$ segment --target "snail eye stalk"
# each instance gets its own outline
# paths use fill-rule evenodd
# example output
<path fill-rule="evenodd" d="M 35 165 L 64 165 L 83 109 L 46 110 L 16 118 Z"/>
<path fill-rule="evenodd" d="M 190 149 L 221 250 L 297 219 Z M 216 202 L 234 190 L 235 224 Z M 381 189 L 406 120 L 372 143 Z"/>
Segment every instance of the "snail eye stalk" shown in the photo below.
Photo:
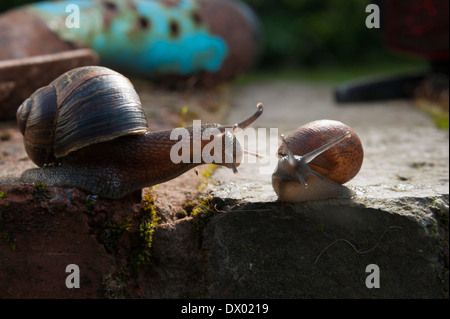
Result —
<path fill-rule="evenodd" d="M 312 151 L 302 156 L 301 161 L 301 162 L 305 163 L 309 163 L 315 158 L 319 155 L 326 151 L 337 144 L 343 140 L 347 138 L 350 138 L 351 136 L 350 132 L 346 132 L 346 133 L 336 138 L 331 141 Z"/>

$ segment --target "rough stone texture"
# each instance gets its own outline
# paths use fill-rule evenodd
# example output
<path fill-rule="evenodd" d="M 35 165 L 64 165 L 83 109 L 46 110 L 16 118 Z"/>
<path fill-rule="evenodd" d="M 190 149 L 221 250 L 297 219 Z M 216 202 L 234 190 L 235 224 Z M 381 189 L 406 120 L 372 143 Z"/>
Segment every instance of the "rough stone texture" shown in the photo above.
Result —
<path fill-rule="evenodd" d="M 291 204 L 278 203 L 272 188 L 270 176 L 275 162 L 266 159 L 254 164 L 242 163 L 236 176 L 226 169 L 217 169 L 203 192 L 205 212 L 195 217 L 185 217 L 186 212 L 199 203 L 197 198 L 203 176 L 192 171 L 155 189 L 155 208 L 162 221 L 153 234 L 150 262 L 136 271 L 130 271 L 129 259 L 138 244 L 139 205 L 134 197 L 118 201 L 96 200 L 93 206 L 85 205 L 89 194 L 73 189 L 50 188 L 44 197 L 30 185 L 18 185 L 16 178 L 25 169 L 32 166 L 21 146 L 21 139 L 12 125 L 3 124 L 0 157 L 0 188 L 7 196 L 0 200 L 0 297 L 16 297 L 200 298 L 448 298 L 448 252 L 449 158 L 448 131 L 437 130 L 428 116 L 416 109 L 411 101 L 397 101 L 362 103 L 339 107 L 332 101 L 332 87 L 294 82 L 273 81 L 234 88 L 227 123 L 234 123 L 252 113 L 257 102 L 264 102 L 265 112 L 253 127 L 278 128 L 278 133 L 286 133 L 307 122 L 322 118 L 336 119 L 350 125 L 360 136 L 365 148 L 365 158 L 361 171 L 347 186 L 357 192 L 355 198 Z M 146 83 L 137 83 L 144 105 L 157 105 L 147 112 L 157 128 L 175 126 L 182 120 L 188 123 L 201 111 L 194 105 L 207 104 L 211 112 L 200 118 L 223 116 L 221 104 L 208 94 L 159 95 L 150 93 Z M 78 262 L 82 273 L 80 290 L 65 289 L 65 265 Z M 380 268 L 380 288 L 367 289 L 365 282 L 370 273 L 365 268 L 374 263 Z M 269 156 L 274 154 L 279 141 L 276 133 L 259 152 Z M 132 228 L 116 237 L 110 235 L 129 217 Z M 183 105 L 189 106 L 188 115 L 180 111 Z"/>
<path fill-rule="evenodd" d="M 433 212 L 446 213 L 436 206 L 434 200 L 414 199 L 418 204 L 414 210 L 407 206 L 403 212 L 393 213 L 389 210 L 372 208 L 370 204 L 362 205 L 350 201 L 332 200 L 321 203 L 311 202 L 284 206 L 277 203 L 247 204 L 229 213 L 214 217 L 205 232 L 205 246 L 209 251 L 212 277 L 210 291 L 213 298 L 442 298 L 446 296 L 446 254 L 440 234 L 443 230 L 432 216 Z M 374 263 L 380 268 L 380 289 L 369 289 L 365 286 L 368 274 L 365 267 Z M 448 196 L 438 199 L 443 203 L 448 203 Z M 409 205 L 411 198 L 397 205 Z"/>
<path fill-rule="evenodd" d="M 242 163 L 239 174 L 231 177 L 220 168 L 213 177 L 210 189 L 213 195 L 223 201 L 221 209 L 229 212 L 213 217 L 205 231 L 205 248 L 209 249 L 211 275 L 211 297 L 241 298 L 440 298 L 448 296 L 448 227 L 449 159 L 448 131 L 438 130 L 426 115 L 414 108 L 412 101 L 397 101 L 362 103 L 338 106 L 332 101 L 332 88 L 293 82 L 272 82 L 253 84 L 234 91 L 234 101 L 240 105 L 253 105 L 259 100 L 265 103 L 265 112 L 256 125 L 263 127 L 274 127 L 285 134 L 307 122 L 325 118 L 339 120 L 351 126 L 361 138 L 365 149 L 365 157 L 361 172 L 346 185 L 356 192 L 356 197 L 346 200 L 331 200 L 294 204 L 283 204 L 276 201 L 276 195 L 272 189 L 270 174 L 274 169 L 278 138 L 276 134 L 269 137 L 266 148 L 248 144 L 249 148 L 267 157 L 255 164 Z M 364 272 L 369 264 L 377 264 L 380 269 L 381 289 L 368 289 L 364 283 L 369 273 Z M 231 115 L 231 122 L 237 121 L 249 109 L 235 107 Z"/>
<path fill-rule="evenodd" d="M 448 194 L 449 186 L 448 170 L 449 146 L 449 130 L 437 130 L 429 116 L 416 109 L 411 101 L 403 100 L 347 104 L 338 106 L 333 100 L 332 87 L 294 82 L 273 81 L 268 83 L 258 83 L 234 90 L 232 110 L 229 121 L 236 122 L 247 114 L 258 101 L 264 102 L 265 111 L 254 127 L 269 128 L 276 128 L 279 134 L 286 134 L 305 123 L 320 119 L 332 119 L 341 121 L 353 128 L 361 139 L 365 152 L 362 168 L 356 177 L 346 185 L 357 191 L 362 198 L 392 198 L 412 196 L 431 196 L 439 194 Z M 262 149 L 256 149 L 255 145 L 248 145 L 249 149 L 256 150 L 267 157 L 255 165 L 243 164 L 242 172 L 250 172 L 243 175 L 232 176 L 232 181 L 227 174 L 216 175 L 218 180 L 223 180 L 228 188 L 232 188 L 228 182 L 233 182 L 241 188 L 254 182 L 260 184 L 259 187 L 266 187 L 271 181 L 269 176 L 276 164 L 275 156 L 279 143 L 279 135 L 273 134 L 266 138 L 271 145 L 263 145 Z M 270 192 L 254 191 L 245 198 L 252 201 L 262 195 L 264 200 L 270 199 Z M 267 174 L 260 174 L 261 165 L 264 169 Z M 226 188 L 218 188 L 215 192 L 222 192 Z M 248 162 L 255 159 L 243 159 Z"/>
<path fill-rule="evenodd" d="M 206 297 L 206 292 L 209 281 L 206 255 L 199 245 L 198 235 L 195 230 L 195 226 L 191 217 L 187 217 L 170 224 L 165 224 L 158 228 L 155 234 L 151 263 L 142 272 L 140 278 L 140 285 L 142 293 L 141 297 L 146 298 L 182 298 L 197 299 L 201 297 Z"/>
<path fill-rule="evenodd" d="M 109 274 L 117 272 L 118 268 L 113 256 L 105 248 L 97 237 L 101 235 L 94 232 L 94 224 L 103 225 L 110 217 L 119 220 L 125 215 L 133 216 L 137 204 L 132 201 L 125 200 L 120 203 L 96 203 L 96 210 L 90 209 L 86 203 L 86 194 L 74 189 L 63 189 L 51 188 L 42 194 L 31 186 L 10 186 L 1 188 L 7 197 L 0 200 L 0 231 L 1 235 L 0 248 L 2 259 L 0 265 L 0 298 L 97 298 L 102 295 L 103 278 Z M 80 267 L 80 285 L 84 289 L 67 289 L 66 284 L 66 265 L 75 264 Z"/>
<path fill-rule="evenodd" d="M 140 244 L 141 202 L 140 194 L 133 194 L 121 200 L 105 200 L 76 189 L 48 187 L 46 191 L 39 186 L 20 184 L 19 177 L 24 170 L 34 167 L 24 150 L 21 135 L 14 122 L 0 122 L 0 298 L 168 298 L 197 297 L 203 293 L 204 286 L 198 284 L 198 276 L 203 276 L 201 269 L 205 265 L 191 218 L 186 218 L 184 206 L 198 197 L 198 188 L 204 181 L 202 173 L 204 166 L 186 173 L 178 178 L 155 187 L 152 191 L 155 202 L 154 207 L 160 220 L 153 236 L 150 266 L 132 270 L 136 263 L 131 258 Z M 209 90 L 189 90 L 173 92 L 154 87 L 149 81 L 132 80 L 141 98 L 151 129 L 155 130 L 192 124 L 193 119 L 201 119 L 205 122 L 219 122 L 227 105 L 228 88 L 220 87 Z M 80 267 L 81 279 L 81 289 L 68 289 L 65 284 L 66 276 L 65 267 L 70 264 L 76 264 Z M 122 228 L 130 223 L 131 227 L 126 232 Z M 150 190 L 144 189 L 143 194 Z"/>

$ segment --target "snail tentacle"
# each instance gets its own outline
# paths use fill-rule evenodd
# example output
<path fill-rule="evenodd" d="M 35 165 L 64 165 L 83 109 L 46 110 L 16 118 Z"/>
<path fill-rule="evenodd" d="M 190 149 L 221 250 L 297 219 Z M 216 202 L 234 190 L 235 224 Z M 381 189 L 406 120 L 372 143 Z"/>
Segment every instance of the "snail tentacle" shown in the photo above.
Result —
<path fill-rule="evenodd" d="M 237 129 L 238 128 L 243 129 L 247 127 L 257 120 L 263 112 L 264 107 L 262 103 L 258 103 L 257 106 L 257 111 L 252 115 L 248 118 L 240 122 L 233 125 L 219 125 L 217 128 L 223 132 L 227 129 L 233 129 L 233 131 Z"/>
<path fill-rule="evenodd" d="M 309 163 L 313 160 L 318 156 L 343 140 L 351 137 L 351 133 L 347 132 L 346 133 L 325 144 L 318 148 L 302 156 L 302 162 L 305 163 Z"/>

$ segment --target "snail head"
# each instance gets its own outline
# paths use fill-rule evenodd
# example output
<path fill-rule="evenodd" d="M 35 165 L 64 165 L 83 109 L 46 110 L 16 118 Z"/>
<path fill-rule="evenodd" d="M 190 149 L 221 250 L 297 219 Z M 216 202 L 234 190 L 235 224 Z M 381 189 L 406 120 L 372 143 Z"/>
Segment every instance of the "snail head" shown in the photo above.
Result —
<path fill-rule="evenodd" d="M 298 155 L 294 155 L 287 144 L 283 134 L 281 136 L 282 143 L 285 145 L 287 151 L 287 155 L 281 158 L 279 162 L 279 168 L 278 172 L 282 172 L 283 176 L 286 180 L 292 180 L 296 181 L 300 183 L 307 189 L 308 185 L 306 181 L 309 175 L 314 175 L 322 180 L 325 179 L 321 175 L 310 168 L 308 164 L 318 156 L 324 152 L 337 144 L 343 140 L 347 138 L 351 137 L 351 133 L 347 132 L 346 133 L 336 138 L 312 151 L 302 156 Z"/>
<path fill-rule="evenodd" d="M 252 155 L 252 156 L 261 157 L 261 156 L 257 154 L 244 149 L 241 146 L 235 135 L 239 129 L 244 129 L 253 123 L 263 112 L 263 103 L 258 103 L 256 112 L 248 118 L 242 121 L 231 126 L 221 125 L 217 128 L 221 131 L 222 143 L 222 150 L 224 150 L 222 157 L 222 162 L 224 166 L 232 169 L 234 173 L 238 173 L 237 168 L 242 161 L 243 154 Z"/>

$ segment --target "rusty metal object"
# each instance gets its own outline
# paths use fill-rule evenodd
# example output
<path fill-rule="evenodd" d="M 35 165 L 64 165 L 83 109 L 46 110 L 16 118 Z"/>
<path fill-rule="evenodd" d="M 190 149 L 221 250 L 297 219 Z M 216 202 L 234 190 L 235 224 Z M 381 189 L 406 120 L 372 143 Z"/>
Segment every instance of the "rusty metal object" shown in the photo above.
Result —
<path fill-rule="evenodd" d="M 227 81 L 236 78 L 249 68 L 253 63 L 258 53 L 260 38 L 260 27 L 256 17 L 252 11 L 241 3 L 218 0 L 205 1 L 198 12 L 198 18 L 209 26 L 211 33 L 219 35 L 228 44 L 229 52 L 221 68 L 214 74 L 204 72 L 200 81 L 207 82 L 214 82 L 218 79 L 222 81 Z"/>
<path fill-rule="evenodd" d="M 98 57 L 96 53 L 89 49 L 78 49 L 56 53 L 17 59 L 12 59 L 0 61 L 0 120 L 5 120 L 14 119 L 16 115 L 16 111 L 20 104 L 27 98 L 37 89 L 47 84 L 63 73 L 76 67 L 88 65 L 94 65 L 98 63 Z"/>
<path fill-rule="evenodd" d="M 75 49 L 75 46 L 67 42 L 63 41 L 53 32 L 52 32 L 42 20 L 34 14 L 23 10 L 10 10 L 0 16 L 0 48 L 0 60 L 17 59 L 33 56 L 55 53 Z"/>
<path fill-rule="evenodd" d="M 47 84 L 70 68 L 99 63 L 129 75 L 145 76 L 155 82 L 170 87 L 181 88 L 201 85 L 208 87 L 231 80 L 245 72 L 251 65 L 257 53 L 259 41 L 259 26 L 255 14 L 244 4 L 231 0 L 95 0 L 91 2 L 72 0 L 68 1 L 40 2 L 9 11 L 0 16 L 0 110 L 0 120 L 14 117 L 16 107 L 36 89 Z M 69 28 L 66 24 L 67 15 L 66 6 L 70 4 L 77 4 L 80 9 L 80 28 Z M 91 51 L 79 51 L 72 54 L 68 53 L 79 48 L 89 48 L 96 52 L 100 59 Z"/>
<path fill-rule="evenodd" d="M 258 47 L 258 34 L 259 26 L 255 14 L 245 4 L 232 0 L 119 0 L 95 0 L 91 2 L 72 0 L 69 1 L 39 2 L 22 8 L 36 15 L 63 41 L 69 42 L 75 46 L 89 47 L 98 53 L 102 64 L 126 74 L 133 74 L 148 77 L 157 81 L 161 78 L 187 80 L 191 82 L 219 82 L 228 81 L 243 73 L 252 63 Z M 69 4 L 79 6 L 80 28 L 70 28 L 66 26 L 68 15 L 66 9 Z"/>
<path fill-rule="evenodd" d="M 214 72 L 203 70 L 187 75 L 166 74 L 157 80 L 165 86 L 175 88 L 183 88 L 187 86 L 194 86 L 199 85 L 203 87 L 212 87 L 218 83 L 230 81 L 241 75 L 250 68 L 259 52 L 261 37 L 259 21 L 251 9 L 242 3 L 224 0 L 215 0 L 205 1 L 199 0 L 200 5 L 198 9 L 192 13 L 191 18 L 199 23 L 206 25 L 211 33 L 223 39 L 227 45 L 227 54 L 219 69 Z M 177 1 L 161 0 L 163 2 L 175 2 Z"/>
<path fill-rule="evenodd" d="M 0 120 L 7 120 L 14 119 L 18 106 L 37 89 L 46 85 L 61 74 L 73 68 L 86 65 L 97 64 L 99 60 L 96 53 L 88 49 L 78 49 L 72 44 L 62 40 L 53 32 L 47 26 L 40 18 L 33 14 L 24 10 L 11 10 L 0 16 L 0 55 Z"/>

